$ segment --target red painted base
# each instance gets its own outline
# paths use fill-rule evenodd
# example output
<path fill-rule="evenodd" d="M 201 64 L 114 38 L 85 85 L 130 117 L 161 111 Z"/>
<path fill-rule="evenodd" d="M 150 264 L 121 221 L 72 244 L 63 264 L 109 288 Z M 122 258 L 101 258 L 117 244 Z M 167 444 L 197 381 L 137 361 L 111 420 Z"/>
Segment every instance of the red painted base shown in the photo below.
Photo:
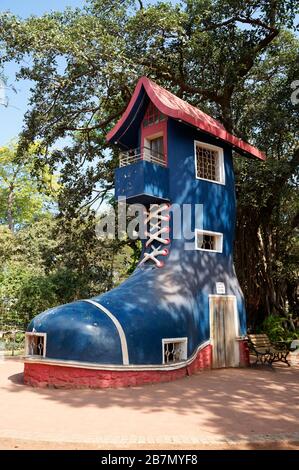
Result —
<path fill-rule="evenodd" d="M 172 381 L 182 377 L 191 375 L 200 370 L 210 368 L 212 363 L 212 345 L 208 345 L 200 350 L 192 363 L 179 369 L 168 371 L 159 370 L 153 371 L 127 371 L 100 370 L 52 365 L 37 363 L 24 363 L 24 383 L 36 387 L 75 388 L 112 388 L 132 386 L 154 383 Z"/>
<path fill-rule="evenodd" d="M 246 340 L 243 340 L 239 342 L 240 354 L 240 366 L 243 367 L 247 367 L 250 365 L 250 361 L 248 344 Z"/>

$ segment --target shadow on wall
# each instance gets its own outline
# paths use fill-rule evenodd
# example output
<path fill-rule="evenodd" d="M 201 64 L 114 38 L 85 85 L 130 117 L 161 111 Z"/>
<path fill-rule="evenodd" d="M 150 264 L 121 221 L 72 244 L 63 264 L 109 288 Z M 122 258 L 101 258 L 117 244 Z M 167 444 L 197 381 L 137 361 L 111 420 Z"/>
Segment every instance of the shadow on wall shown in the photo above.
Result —
<path fill-rule="evenodd" d="M 226 287 L 226 293 L 236 295 L 240 306 L 241 334 L 245 334 L 246 328 L 242 302 L 242 294 L 238 283 L 233 265 L 232 254 L 234 220 L 235 214 L 235 203 L 232 191 L 232 181 L 227 189 L 220 185 L 215 185 L 213 191 L 204 190 L 204 228 L 223 232 L 224 236 L 223 253 L 206 253 L 194 249 L 194 239 L 189 241 L 193 249 L 185 250 L 185 240 L 172 240 L 170 247 L 170 253 L 164 268 L 160 270 L 154 269 L 149 272 L 138 270 L 122 285 L 110 292 L 98 297 L 97 300 L 111 310 L 122 321 L 127 321 L 131 334 L 135 333 L 134 342 L 134 347 L 140 351 L 144 350 L 143 339 L 140 333 L 144 327 L 148 335 L 152 335 L 153 340 L 152 347 L 160 351 L 160 338 L 155 329 L 156 324 L 160 325 L 160 333 L 169 337 L 178 336 L 188 336 L 189 355 L 191 355 L 199 344 L 209 339 L 209 318 L 208 295 L 215 294 L 216 282 L 224 282 Z M 178 173 L 185 176 L 177 179 L 177 192 L 180 196 L 179 203 L 202 203 L 203 189 L 198 189 L 193 175 L 194 157 L 190 156 L 192 164 L 186 166 L 183 160 L 178 163 Z M 191 230 L 201 227 L 201 221 L 194 221 L 194 206 Z M 134 312 L 138 312 L 138 323 L 134 316 Z M 153 320 L 146 324 L 148 318 Z M 209 221 L 213 221 L 213 225 L 209 225 Z M 162 330 L 163 326 L 167 331 Z"/>

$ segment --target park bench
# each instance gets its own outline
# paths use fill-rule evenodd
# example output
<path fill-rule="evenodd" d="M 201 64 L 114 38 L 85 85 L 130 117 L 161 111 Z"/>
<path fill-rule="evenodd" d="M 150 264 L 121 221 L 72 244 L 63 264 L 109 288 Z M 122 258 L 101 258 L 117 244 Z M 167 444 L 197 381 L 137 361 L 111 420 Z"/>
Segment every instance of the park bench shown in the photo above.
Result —
<path fill-rule="evenodd" d="M 256 365 L 259 361 L 263 364 L 267 364 L 272 365 L 273 362 L 283 362 L 290 366 L 290 362 L 286 359 L 290 351 L 286 343 L 284 342 L 271 343 L 267 334 L 248 334 L 248 343 L 249 349 L 251 353 L 255 354 L 256 358 Z"/>

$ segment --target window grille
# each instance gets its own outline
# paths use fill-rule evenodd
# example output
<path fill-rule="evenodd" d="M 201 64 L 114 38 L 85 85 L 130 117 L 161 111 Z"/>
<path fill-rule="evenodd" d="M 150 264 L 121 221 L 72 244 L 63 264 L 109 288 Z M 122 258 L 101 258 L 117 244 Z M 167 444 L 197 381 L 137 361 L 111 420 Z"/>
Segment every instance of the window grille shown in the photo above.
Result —
<path fill-rule="evenodd" d="M 31 356 L 38 356 L 45 357 L 46 353 L 46 333 L 26 333 L 25 338 L 25 345 L 26 355 Z"/>
<path fill-rule="evenodd" d="M 175 363 L 183 361 L 187 359 L 187 338 L 172 338 L 168 339 L 162 339 L 163 349 L 163 363 L 168 364 Z"/>
<path fill-rule="evenodd" d="M 215 241 L 215 236 L 211 235 L 204 234 L 203 237 L 202 244 L 201 242 L 201 247 L 202 249 L 211 250 L 215 250 L 216 240 Z"/>
<path fill-rule="evenodd" d="M 217 147 L 212 146 L 199 143 L 196 143 L 196 177 L 202 179 L 208 180 L 213 182 L 224 183 L 223 153 L 222 149 Z"/>
<path fill-rule="evenodd" d="M 201 250 L 207 251 L 222 252 L 223 246 L 223 234 L 219 233 L 206 231 L 202 230 L 196 230 L 196 249 Z"/>

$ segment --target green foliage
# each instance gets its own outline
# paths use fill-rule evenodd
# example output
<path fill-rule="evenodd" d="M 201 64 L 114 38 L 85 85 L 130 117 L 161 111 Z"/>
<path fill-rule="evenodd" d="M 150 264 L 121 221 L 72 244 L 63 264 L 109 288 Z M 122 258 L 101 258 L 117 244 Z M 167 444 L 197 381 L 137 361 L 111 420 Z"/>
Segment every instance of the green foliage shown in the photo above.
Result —
<path fill-rule="evenodd" d="M 298 106 L 290 102 L 291 82 L 298 78 L 298 40 L 293 33 L 298 4 L 290 0 L 249 1 L 221 0 L 186 0 L 178 4 L 161 1 L 145 5 L 131 0 L 89 0 L 85 8 L 52 13 L 22 20 L 10 14 L 0 14 L 0 67 L 13 59 L 20 64 L 17 79 L 31 79 L 34 84 L 16 157 L 24 159 L 34 144 L 36 157 L 30 171 L 40 178 L 45 168 L 51 176 L 59 168 L 60 175 L 58 201 L 61 220 L 53 238 L 44 230 L 39 233 L 39 225 L 32 224 L 33 234 L 39 241 L 35 248 L 28 248 L 28 232 L 23 232 L 23 246 L 12 244 L 8 255 L 19 261 L 32 255 L 47 276 L 57 275 L 53 282 L 59 289 L 57 300 L 69 299 L 108 289 L 123 276 L 124 267 L 115 268 L 114 264 L 123 245 L 117 242 L 105 244 L 94 238 L 94 213 L 82 216 L 83 208 L 103 199 L 113 186 L 113 171 L 118 162 L 116 149 L 108 151 L 105 136 L 124 110 L 139 77 L 145 75 L 222 121 L 229 130 L 254 143 L 267 152 L 268 161 L 260 164 L 236 157 L 238 220 L 236 236 L 236 268 L 245 294 L 250 325 L 261 324 L 267 314 L 283 312 L 287 300 L 294 313 L 299 310 L 296 292 L 298 280 L 298 116 Z M 14 217 L 18 224 L 32 223 L 40 215 L 40 197 L 31 199 L 24 185 L 22 205 L 16 197 Z M 8 195 L 0 187 L 0 216 L 5 224 L 5 206 Z M 67 145 L 59 151 L 52 147 L 60 138 L 66 138 Z M 136 244 L 132 246 L 135 262 L 138 251 Z M 7 235 L 5 242 L 6 248 L 12 242 Z"/>
<path fill-rule="evenodd" d="M 85 201 L 94 197 L 95 186 L 110 189 L 113 185 L 112 171 L 116 163 L 115 153 L 107 155 L 105 137 L 107 132 L 116 121 L 125 108 L 138 78 L 143 74 L 151 77 L 192 103 L 210 112 L 224 122 L 229 130 L 238 130 L 239 109 L 235 109 L 233 101 L 238 95 L 242 100 L 245 80 L 253 80 L 252 67 L 262 62 L 263 54 L 284 28 L 293 26 L 296 9 L 292 0 L 273 0 L 263 3 L 255 1 L 190 0 L 177 5 L 161 1 L 139 9 L 139 3 L 132 1 L 90 0 L 85 8 L 52 13 L 22 20 L 9 14 L 1 14 L 0 19 L 3 52 L 0 64 L 14 59 L 22 64 L 17 78 L 33 80 L 35 84 L 30 101 L 31 106 L 25 118 L 25 126 L 19 151 L 24 153 L 30 144 L 38 139 L 44 151 L 39 161 L 42 166 L 45 162 L 52 168 L 60 168 L 64 188 L 60 200 L 60 206 L 71 213 Z M 72 136 L 74 140 L 62 150 L 47 151 L 58 139 Z M 31 60 L 30 65 L 23 60 L 29 56 Z M 95 197 L 102 198 L 101 190 Z"/>
<path fill-rule="evenodd" d="M 50 213 L 39 220 L 13 234 L 6 228 L 0 229 L 0 325 L 13 325 L 23 329 L 35 315 L 49 308 L 78 299 L 94 296 L 108 290 L 123 280 L 127 272 L 131 254 L 131 250 L 125 246 L 119 246 L 119 241 L 101 241 L 96 238 L 93 222 L 83 218 L 71 221 L 71 228 L 66 221 L 59 220 Z"/>
<path fill-rule="evenodd" d="M 299 328 L 292 330 L 291 325 L 292 315 L 284 316 L 285 317 L 274 315 L 269 315 L 264 321 L 262 326 L 262 330 L 269 336 L 270 340 L 274 342 L 279 341 L 283 341 L 290 342 L 295 339 L 299 339 Z"/>
<path fill-rule="evenodd" d="M 17 224 L 18 226 L 31 223 L 48 209 L 53 201 L 54 193 L 58 190 L 58 186 L 53 175 L 52 177 L 45 166 L 39 175 L 33 176 L 34 164 L 39 156 L 37 152 L 37 146 L 32 146 L 21 160 L 17 155 L 17 147 L 15 143 L 9 147 L 4 147 L 0 148 L 0 220 L 2 224 L 7 224 L 12 232 Z"/>
<path fill-rule="evenodd" d="M 56 300 L 55 296 L 54 287 L 50 279 L 42 275 L 42 273 L 38 276 L 34 268 L 25 265 L 20 263 L 12 263 L 7 265 L 0 282 L 0 311 L 1 323 L 8 325 L 18 326 L 23 328 L 34 315 L 56 304 Z"/>
<path fill-rule="evenodd" d="M 3 336 L 0 341 L 0 351 L 5 350 L 8 354 L 8 351 L 11 351 L 10 355 L 13 355 L 24 354 L 25 340 L 25 333 L 23 332 L 9 329 L 9 326 L 5 327 L 4 325 L 4 329 L 3 330 L 1 330 L 6 332 Z"/>

